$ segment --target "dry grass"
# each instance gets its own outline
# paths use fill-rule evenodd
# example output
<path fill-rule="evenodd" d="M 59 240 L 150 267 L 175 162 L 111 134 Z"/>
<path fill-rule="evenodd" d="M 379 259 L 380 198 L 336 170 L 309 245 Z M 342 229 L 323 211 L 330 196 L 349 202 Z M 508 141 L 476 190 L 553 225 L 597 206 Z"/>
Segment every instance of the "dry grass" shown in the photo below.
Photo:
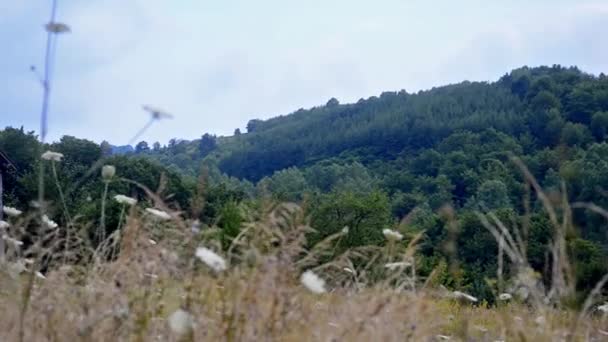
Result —
<path fill-rule="evenodd" d="M 29 272 L 19 274 L 10 271 L 18 260 L 4 266 L 0 283 L 0 305 L 6 314 L 0 316 L 0 336 L 3 341 L 19 340 L 20 315 L 27 295 L 30 301 L 23 322 L 23 341 L 61 341 L 72 340 L 119 341 L 181 341 L 198 340 L 257 341 L 275 340 L 288 341 L 429 341 L 446 339 L 468 341 L 494 341 L 501 340 L 546 341 L 564 340 L 581 341 L 608 338 L 603 331 L 606 327 L 604 318 L 592 315 L 581 320 L 574 331 L 571 324 L 578 319 L 579 313 L 521 303 L 503 304 L 493 308 L 461 302 L 448 298 L 445 292 L 420 284 L 418 290 L 405 286 L 412 276 L 409 270 L 387 274 L 381 281 L 371 282 L 367 277 L 385 263 L 412 258 L 414 245 L 404 246 L 389 245 L 383 248 L 365 248 L 348 252 L 326 263 L 319 263 L 342 234 L 330 237 L 308 252 L 303 248 L 305 233 L 310 230 L 302 210 L 293 205 L 283 205 L 252 214 L 252 218 L 225 256 L 229 264 L 228 271 L 216 273 L 193 256 L 195 247 L 202 245 L 212 248 L 220 243 L 212 229 L 195 237 L 188 228 L 188 222 L 177 219 L 162 224 L 132 210 L 121 234 L 119 254 L 113 262 L 94 261 L 75 265 L 64 265 L 48 273 L 46 279 L 32 277 Z M 330 291 L 324 294 L 313 294 L 299 283 L 300 272 L 313 266 L 317 274 L 327 280 Z M 187 334 L 177 334 L 170 329 L 166 319 L 180 307 L 193 316 L 193 329 Z M 149 239 L 161 230 L 165 232 L 155 245 Z M 361 263 L 356 258 L 365 258 L 376 262 Z M 354 270 L 355 274 L 344 271 L 344 267 Z"/>

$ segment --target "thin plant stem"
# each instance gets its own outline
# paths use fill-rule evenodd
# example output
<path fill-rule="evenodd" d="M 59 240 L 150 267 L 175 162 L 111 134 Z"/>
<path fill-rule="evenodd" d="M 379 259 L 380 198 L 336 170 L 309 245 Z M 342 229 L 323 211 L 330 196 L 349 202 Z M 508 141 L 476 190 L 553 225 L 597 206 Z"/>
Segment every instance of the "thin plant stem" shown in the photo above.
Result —
<path fill-rule="evenodd" d="M 40 132 L 41 148 L 42 149 L 46 139 L 49 104 L 50 104 L 51 82 L 52 55 L 54 51 L 53 46 L 53 34 L 52 30 L 48 30 L 47 37 L 45 59 L 45 67 L 43 85 L 43 98 L 41 112 Z M 25 319 L 29 305 L 36 270 L 37 262 L 35 262 L 30 269 L 27 282 L 24 291 L 19 316 L 19 323 L 18 342 L 24 342 L 24 327 Z M 38 203 L 40 214 L 41 229 L 43 227 L 42 218 L 45 213 L 44 194 L 44 179 L 45 163 L 41 162 L 39 170 L 38 189 Z M 56 18 L 57 10 L 57 0 L 52 0 L 50 22 L 54 23 Z M 35 252 L 39 252 L 37 247 Z"/>
<path fill-rule="evenodd" d="M 72 225 L 71 215 L 70 215 L 62 188 L 60 184 L 57 172 L 56 167 L 55 161 L 52 161 L 51 165 L 55 183 L 59 193 L 64 212 L 64 215 L 66 219 L 66 237 L 64 255 L 64 265 L 66 262 L 69 249 L 69 242 L 71 237 L 70 232 Z"/>
<path fill-rule="evenodd" d="M 105 222 L 105 218 L 106 202 L 108 191 L 109 185 L 109 181 L 105 181 L 104 191 L 101 204 L 101 213 L 100 224 L 100 228 L 97 235 L 98 235 L 99 241 L 103 241 L 105 238 L 105 229 L 106 231 Z"/>

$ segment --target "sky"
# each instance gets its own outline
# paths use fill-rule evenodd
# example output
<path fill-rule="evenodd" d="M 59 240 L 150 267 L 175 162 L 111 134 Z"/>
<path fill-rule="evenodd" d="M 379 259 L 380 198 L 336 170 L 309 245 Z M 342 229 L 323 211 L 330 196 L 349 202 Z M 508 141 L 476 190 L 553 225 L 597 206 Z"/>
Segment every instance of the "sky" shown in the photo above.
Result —
<path fill-rule="evenodd" d="M 194 139 L 205 133 L 230 136 L 236 127 L 243 130 L 250 119 L 264 119 L 323 104 L 334 96 L 343 104 L 389 91 L 406 90 L 410 92 L 462 81 L 494 81 L 516 67 L 560 64 L 566 66 L 575 65 L 588 73 L 608 72 L 608 1 L 564 0 L 509 1 L 323 0 L 294 1 L 290 0 L 60 0 L 57 20 L 70 25 L 72 33 L 60 36 L 56 50 L 55 69 L 49 121 L 49 139 L 56 140 L 66 134 L 97 141 L 107 140 L 116 145 L 126 144 L 149 119 L 141 107 L 145 103 L 174 114 L 174 119 L 155 123 L 140 139 L 165 143 L 171 138 Z M 0 128 L 10 126 L 38 131 L 42 91 L 38 78 L 29 69 L 32 64 L 42 69 L 46 34 L 43 27 L 50 15 L 50 0 L 0 0 Z"/>

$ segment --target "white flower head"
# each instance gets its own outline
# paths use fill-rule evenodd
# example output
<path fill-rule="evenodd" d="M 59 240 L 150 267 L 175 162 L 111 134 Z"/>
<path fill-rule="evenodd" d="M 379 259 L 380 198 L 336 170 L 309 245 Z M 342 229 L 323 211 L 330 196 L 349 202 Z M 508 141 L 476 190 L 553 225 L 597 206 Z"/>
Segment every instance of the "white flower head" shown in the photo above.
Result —
<path fill-rule="evenodd" d="M 63 154 L 57 152 L 49 151 L 45 151 L 41 156 L 42 159 L 51 161 L 60 162 L 61 162 L 64 156 Z"/>
<path fill-rule="evenodd" d="M 3 212 L 7 215 L 13 217 L 20 216 L 22 213 L 23 212 L 15 208 L 11 207 L 4 206 L 3 208 Z"/>
<path fill-rule="evenodd" d="M 114 200 L 121 204 L 132 206 L 136 204 L 137 204 L 137 200 L 133 198 L 123 195 L 116 195 L 115 197 L 114 195 Z"/>
<path fill-rule="evenodd" d="M 396 231 L 389 229 L 384 229 L 382 232 L 386 239 L 390 241 L 399 241 L 403 239 L 403 235 L 400 233 Z"/>
<path fill-rule="evenodd" d="M 143 108 L 145 111 L 149 112 L 153 119 L 155 120 L 168 119 L 172 119 L 173 117 L 174 116 L 165 111 L 148 105 L 144 105 Z"/>
<path fill-rule="evenodd" d="M 195 255 L 204 263 L 215 271 L 220 272 L 226 270 L 227 266 L 226 261 L 222 257 L 211 250 L 207 248 L 203 247 L 199 247 L 196 251 Z"/>
<path fill-rule="evenodd" d="M 0 229 L 6 229 L 10 227 L 10 224 L 8 222 L 0 220 Z"/>
<path fill-rule="evenodd" d="M 116 170 L 115 166 L 110 165 L 106 165 L 102 167 L 102 176 L 103 180 L 108 181 L 112 179 L 115 176 Z"/>
<path fill-rule="evenodd" d="M 325 285 L 325 281 L 318 276 L 312 271 L 308 270 L 302 274 L 300 278 L 300 282 L 309 290 L 314 293 L 319 294 L 326 292 Z"/>
<path fill-rule="evenodd" d="M 463 299 L 472 302 L 477 302 L 478 300 L 477 298 L 473 296 L 463 292 L 459 291 L 454 291 L 453 293 L 453 297 L 457 299 Z"/>
<path fill-rule="evenodd" d="M 409 262 L 395 262 L 393 263 L 388 263 L 384 265 L 385 267 L 386 268 L 392 271 L 397 269 L 401 269 L 412 266 L 413 265 Z"/>
<path fill-rule="evenodd" d="M 71 31 L 70 27 L 66 24 L 58 22 L 50 22 L 45 25 L 46 32 L 58 34 L 66 33 L 70 33 Z"/>
<path fill-rule="evenodd" d="M 512 299 L 512 295 L 509 293 L 501 293 L 499 296 L 499 300 L 503 301 L 507 301 Z"/>
<path fill-rule="evenodd" d="M 18 248 L 23 245 L 23 242 L 19 240 L 12 238 L 6 235 L 3 235 L 2 238 L 7 242 L 14 246 L 16 248 Z"/>
<path fill-rule="evenodd" d="M 191 332 L 194 326 L 194 321 L 192 315 L 181 309 L 179 309 L 174 312 L 168 317 L 168 321 L 170 329 L 177 335 L 184 335 Z"/>
<path fill-rule="evenodd" d="M 546 319 L 545 317 L 541 315 L 541 316 L 536 317 L 535 322 L 536 324 L 540 326 L 544 326 L 546 323 Z"/>
<path fill-rule="evenodd" d="M 602 312 L 604 313 L 608 313 L 608 302 L 605 302 L 604 304 L 597 307 L 597 310 Z"/>
<path fill-rule="evenodd" d="M 169 220 L 171 219 L 171 215 L 168 213 L 164 211 L 152 208 L 146 208 L 146 211 L 151 214 L 155 217 L 162 220 Z"/>
<path fill-rule="evenodd" d="M 58 224 L 50 219 L 49 218 L 47 215 L 43 215 L 42 217 L 42 221 L 44 225 L 45 225 L 49 228 L 54 229 L 58 227 Z"/>

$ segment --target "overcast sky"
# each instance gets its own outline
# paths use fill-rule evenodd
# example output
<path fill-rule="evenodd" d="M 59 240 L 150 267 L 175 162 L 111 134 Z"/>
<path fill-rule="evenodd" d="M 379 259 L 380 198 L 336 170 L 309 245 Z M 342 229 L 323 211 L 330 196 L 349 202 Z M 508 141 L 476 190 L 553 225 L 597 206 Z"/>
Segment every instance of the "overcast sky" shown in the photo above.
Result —
<path fill-rule="evenodd" d="M 148 119 L 141 104 L 150 104 L 175 114 L 175 119 L 153 126 L 142 138 L 151 142 L 176 138 L 194 139 L 206 132 L 227 136 L 253 118 L 267 118 L 322 104 L 334 96 L 343 103 L 356 101 L 385 91 L 405 89 L 410 92 L 464 80 L 493 81 L 512 69 L 524 65 L 577 65 L 586 72 L 597 73 L 608 71 L 608 1 L 569 1 L 565 0 L 505 1 L 310 0 L 304 1 L 223 0 L 59 0 L 58 20 L 70 25 L 73 32 L 60 38 L 57 48 L 55 79 L 50 118 L 50 137 L 53 141 L 66 133 L 100 142 L 105 139 L 115 144 L 125 144 Z M 0 0 L 0 127 L 25 125 L 26 129 L 37 130 L 42 90 L 28 66 L 42 66 L 45 40 L 44 23 L 48 21 L 51 0 Z"/>

